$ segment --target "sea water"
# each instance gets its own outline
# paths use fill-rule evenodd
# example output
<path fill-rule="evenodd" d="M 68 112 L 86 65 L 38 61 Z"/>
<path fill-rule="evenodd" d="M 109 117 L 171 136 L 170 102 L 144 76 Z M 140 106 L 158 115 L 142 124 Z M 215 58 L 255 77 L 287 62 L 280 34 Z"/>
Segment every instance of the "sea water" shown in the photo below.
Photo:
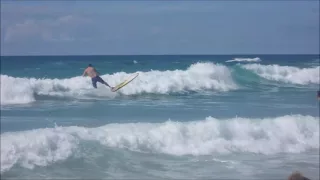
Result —
<path fill-rule="evenodd" d="M 245 55 L 211 56 L 207 55 L 181 56 L 37 56 L 1 57 L 1 178 L 45 178 L 137 179 L 286 179 L 292 172 L 298 170 L 310 179 L 319 179 L 319 102 L 316 97 L 320 82 L 320 74 L 319 55 Z M 81 77 L 89 62 L 97 69 L 104 80 L 112 86 L 119 84 L 134 73 L 140 73 L 137 78 L 117 92 L 111 92 L 109 88 L 98 83 L 98 89 L 93 89 L 90 77 Z"/>

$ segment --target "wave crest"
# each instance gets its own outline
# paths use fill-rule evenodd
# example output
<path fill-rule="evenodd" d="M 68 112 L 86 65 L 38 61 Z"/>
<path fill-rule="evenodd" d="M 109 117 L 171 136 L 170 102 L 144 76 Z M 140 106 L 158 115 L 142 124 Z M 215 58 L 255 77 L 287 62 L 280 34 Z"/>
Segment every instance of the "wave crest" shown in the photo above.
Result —
<path fill-rule="evenodd" d="M 320 84 L 320 66 L 311 68 L 301 68 L 288 66 L 272 65 L 250 64 L 246 65 L 242 65 L 242 67 L 246 69 L 254 72 L 265 79 L 277 81 L 288 83 L 303 85 L 312 84 Z"/>
<path fill-rule="evenodd" d="M 79 150 L 79 144 L 85 141 L 91 141 L 96 142 L 103 146 L 118 148 L 124 148 L 135 151 L 162 153 L 173 155 L 211 155 L 217 153 L 239 153 L 243 152 L 268 154 L 285 153 L 298 153 L 310 150 L 319 149 L 319 117 L 296 115 L 289 115 L 274 118 L 254 119 L 247 118 L 217 119 L 208 116 L 205 120 L 190 122 L 177 122 L 169 121 L 162 123 L 143 123 L 111 124 L 95 128 L 75 127 L 61 127 L 40 129 L 18 132 L 10 132 L 1 134 L 1 172 L 7 171 L 15 165 L 19 165 L 26 168 L 32 168 L 35 166 L 46 166 L 52 163 L 66 159 L 74 154 L 75 150 Z"/>
<path fill-rule="evenodd" d="M 132 95 L 144 93 L 162 94 L 179 93 L 183 93 L 187 91 L 203 91 L 207 90 L 214 91 L 226 91 L 238 88 L 232 79 L 230 70 L 226 66 L 213 64 L 214 63 L 197 63 L 192 65 L 186 70 L 162 71 L 157 71 L 139 72 L 139 76 L 133 81 L 125 87 L 120 90 L 116 93 L 113 93 L 104 87 L 104 85 L 98 83 L 98 89 L 93 89 L 90 78 L 76 77 L 65 79 L 46 79 L 24 78 L 16 78 L 5 75 L 1 75 L 1 104 L 16 104 L 29 103 L 35 101 L 35 95 L 42 95 L 58 97 L 84 98 L 97 97 L 114 97 L 119 93 L 121 94 Z M 100 76 L 109 84 L 113 86 L 120 83 L 130 76 L 130 74 L 123 72 L 119 72 L 111 75 L 108 74 Z"/>
<path fill-rule="evenodd" d="M 262 60 L 258 57 L 254 58 L 235 58 L 231 60 L 227 60 L 226 62 L 259 62 Z"/>

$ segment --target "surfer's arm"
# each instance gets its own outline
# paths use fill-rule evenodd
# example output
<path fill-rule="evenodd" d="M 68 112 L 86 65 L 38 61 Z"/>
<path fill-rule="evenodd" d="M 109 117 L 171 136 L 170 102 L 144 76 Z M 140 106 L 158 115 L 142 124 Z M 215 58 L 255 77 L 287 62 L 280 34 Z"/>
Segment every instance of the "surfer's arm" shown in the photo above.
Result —
<path fill-rule="evenodd" d="M 86 75 L 86 71 L 85 69 L 82 76 L 85 76 Z"/>

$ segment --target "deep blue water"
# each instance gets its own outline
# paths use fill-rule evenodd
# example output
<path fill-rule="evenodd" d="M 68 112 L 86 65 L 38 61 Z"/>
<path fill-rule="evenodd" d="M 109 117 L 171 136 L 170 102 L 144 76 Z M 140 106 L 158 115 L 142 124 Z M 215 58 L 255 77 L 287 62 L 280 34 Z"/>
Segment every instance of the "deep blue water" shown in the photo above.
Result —
<path fill-rule="evenodd" d="M 265 179 L 272 170 L 273 177 L 284 178 L 294 170 L 301 170 L 310 177 L 319 178 L 319 132 L 319 102 L 316 97 L 319 86 L 319 55 L 215 55 L 174 56 L 165 55 L 161 56 L 73 56 L 1 57 L 1 176 L 19 178 L 23 177 L 106 178 L 194 178 L 244 178 Z M 93 89 L 89 77 L 81 77 L 84 69 L 89 63 L 93 64 L 100 73 L 102 78 L 113 86 L 121 82 L 134 73 L 140 73 L 137 78 L 117 92 L 111 92 L 108 88 L 98 83 L 98 89 Z"/>

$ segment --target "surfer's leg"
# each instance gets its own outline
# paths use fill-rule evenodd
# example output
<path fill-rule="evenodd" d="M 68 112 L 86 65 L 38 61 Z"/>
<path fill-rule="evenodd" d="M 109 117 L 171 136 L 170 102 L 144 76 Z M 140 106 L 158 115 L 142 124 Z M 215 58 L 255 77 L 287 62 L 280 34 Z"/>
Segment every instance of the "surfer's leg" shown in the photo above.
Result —
<path fill-rule="evenodd" d="M 97 80 L 95 76 L 93 79 L 92 77 L 92 84 L 94 88 L 97 88 Z"/>
<path fill-rule="evenodd" d="M 109 87 L 112 87 L 107 83 L 99 76 L 95 77 L 97 78 L 97 81 Z"/>

